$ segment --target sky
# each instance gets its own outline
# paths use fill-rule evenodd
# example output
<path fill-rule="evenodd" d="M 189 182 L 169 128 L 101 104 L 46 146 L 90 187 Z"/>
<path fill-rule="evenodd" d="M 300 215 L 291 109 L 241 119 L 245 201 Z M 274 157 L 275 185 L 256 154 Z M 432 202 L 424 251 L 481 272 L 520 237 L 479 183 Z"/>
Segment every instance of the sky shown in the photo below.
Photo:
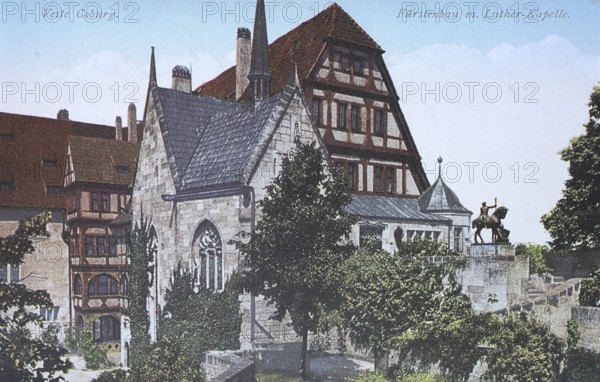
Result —
<path fill-rule="evenodd" d="M 583 125 L 589 119 L 587 103 L 593 88 L 600 80 L 600 0 L 558 1 L 370 1 L 342 0 L 338 2 L 385 51 L 383 56 L 400 99 L 400 104 L 431 182 L 437 177 L 437 157 L 443 157 L 441 175 L 476 218 L 483 200 L 510 208 L 504 224 L 511 232 L 511 241 L 543 243 L 551 239 L 539 221 L 557 202 L 568 176 L 567 164 L 561 161 L 558 152 L 569 144 L 570 139 L 584 132 Z M 128 103 L 136 103 L 140 120 L 147 90 L 151 46 L 155 46 L 158 86 L 169 87 L 171 69 L 177 64 L 191 67 L 194 89 L 235 63 L 235 36 L 238 27 L 252 28 L 255 8 L 254 1 L 108 1 L 1 1 L 0 45 L 5 53 L 0 56 L 1 111 L 54 118 L 59 109 L 68 109 L 72 120 L 112 125 L 119 114 L 125 121 Z M 265 1 L 270 42 L 331 5 L 331 1 Z"/>

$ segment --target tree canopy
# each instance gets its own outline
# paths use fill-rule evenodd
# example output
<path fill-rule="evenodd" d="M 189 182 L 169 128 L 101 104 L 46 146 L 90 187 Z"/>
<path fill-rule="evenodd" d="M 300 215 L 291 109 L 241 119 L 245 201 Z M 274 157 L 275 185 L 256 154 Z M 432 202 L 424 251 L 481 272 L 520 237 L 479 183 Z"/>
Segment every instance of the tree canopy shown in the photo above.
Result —
<path fill-rule="evenodd" d="M 62 381 L 63 377 L 54 377 L 55 372 L 66 372 L 71 365 L 69 361 L 60 358 L 68 353 L 65 348 L 58 346 L 58 340 L 41 337 L 34 338 L 26 326 L 30 325 L 43 327 L 42 317 L 32 312 L 30 308 L 48 307 L 53 305 L 49 295 L 46 290 L 30 290 L 25 285 L 16 282 L 12 283 L 0 282 L 0 350 L 0 381 Z M 20 221 L 19 225 L 14 234 L 0 239 L 0 265 L 5 265 L 17 266 L 23 263 L 25 256 L 34 253 L 33 237 L 49 237 L 46 227 L 51 218 L 50 212 L 45 212 L 31 219 Z"/>
<path fill-rule="evenodd" d="M 545 228 L 550 234 L 552 238 L 551 244 L 555 249 L 576 248 L 596 248 L 600 246 L 600 122 L 600 87 L 596 86 L 590 97 L 589 108 L 589 120 L 585 126 L 585 133 L 571 140 L 570 146 L 560 152 L 561 159 L 569 163 L 569 173 L 570 177 L 566 182 L 562 197 L 551 211 L 543 216 L 541 220 Z"/>
<path fill-rule="evenodd" d="M 316 331 L 324 312 L 338 306 L 340 298 L 341 273 L 339 267 L 352 252 L 340 240 L 349 234 L 354 219 L 345 213 L 344 208 L 352 199 L 345 191 L 343 180 L 338 173 L 331 174 L 327 169 L 324 156 L 314 143 L 297 143 L 295 150 L 283 158 L 280 173 L 268 187 L 266 197 L 258 203 L 261 213 L 254 232 L 242 234 L 236 245 L 243 255 L 247 269 L 243 275 L 245 287 L 257 295 L 262 293 L 275 307 L 274 318 L 282 320 L 289 311 L 294 329 L 303 337 L 301 368 L 302 377 L 306 376 L 307 331 Z"/>

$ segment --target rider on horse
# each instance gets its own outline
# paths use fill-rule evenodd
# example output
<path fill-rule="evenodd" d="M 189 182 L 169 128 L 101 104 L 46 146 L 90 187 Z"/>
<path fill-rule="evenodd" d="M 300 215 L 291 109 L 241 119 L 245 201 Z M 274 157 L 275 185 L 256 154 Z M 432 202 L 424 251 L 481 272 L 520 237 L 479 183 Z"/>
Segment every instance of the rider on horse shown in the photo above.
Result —
<path fill-rule="evenodd" d="M 488 214 L 489 210 L 489 209 L 498 207 L 497 206 L 497 198 L 495 198 L 494 201 L 494 205 L 492 206 L 487 206 L 486 201 L 482 202 L 482 205 L 480 209 L 480 216 L 482 223 L 483 221 L 487 228 L 487 226 L 490 221 L 490 218 Z"/>

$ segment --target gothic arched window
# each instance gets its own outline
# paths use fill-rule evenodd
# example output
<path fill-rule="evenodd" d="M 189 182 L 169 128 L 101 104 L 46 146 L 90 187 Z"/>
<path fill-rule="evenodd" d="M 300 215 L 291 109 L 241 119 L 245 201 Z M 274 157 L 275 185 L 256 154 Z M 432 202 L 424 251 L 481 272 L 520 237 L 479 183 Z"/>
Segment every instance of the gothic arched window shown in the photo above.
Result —
<path fill-rule="evenodd" d="M 82 279 L 80 275 L 76 275 L 74 282 L 74 294 L 77 295 L 81 295 L 83 294 L 83 290 Z"/>
<path fill-rule="evenodd" d="M 197 268 L 198 280 L 200 285 L 213 290 L 219 290 L 223 289 L 223 267 L 222 244 L 220 236 L 215 226 L 210 221 L 203 221 L 195 231 L 192 248 L 192 257 Z"/>

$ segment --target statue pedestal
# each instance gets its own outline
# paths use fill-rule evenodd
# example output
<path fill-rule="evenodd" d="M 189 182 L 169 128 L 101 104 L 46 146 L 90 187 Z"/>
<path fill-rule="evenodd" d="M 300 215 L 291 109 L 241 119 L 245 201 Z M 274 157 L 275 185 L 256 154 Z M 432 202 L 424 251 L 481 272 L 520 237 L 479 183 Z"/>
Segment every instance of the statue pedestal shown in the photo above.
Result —
<path fill-rule="evenodd" d="M 466 257 L 466 265 L 461 274 L 461 280 L 463 291 L 471 300 L 474 310 L 481 312 L 497 312 L 508 308 L 520 300 L 523 295 L 527 293 L 527 282 L 529 275 L 528 257 L 524 256 L 516 256 L 515 249 L 512 245 L 505 243 L 500 244 L 472 244 L 469 253 Z"/>

